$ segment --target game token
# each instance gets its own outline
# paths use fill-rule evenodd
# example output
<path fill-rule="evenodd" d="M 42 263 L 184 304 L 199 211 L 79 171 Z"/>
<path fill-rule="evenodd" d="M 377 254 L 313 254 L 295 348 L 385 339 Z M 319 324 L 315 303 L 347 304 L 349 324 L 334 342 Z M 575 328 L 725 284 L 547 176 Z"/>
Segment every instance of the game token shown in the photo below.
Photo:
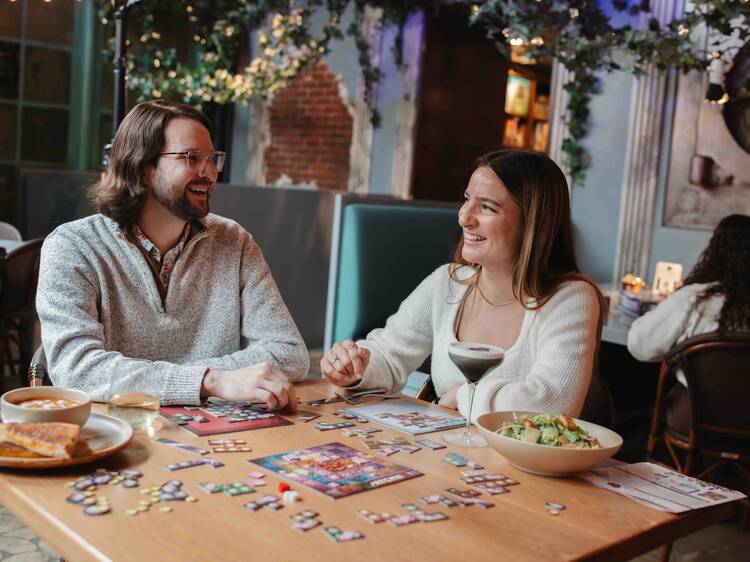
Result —
<path fill-rule="evenodd" d="M 337 537 L 343 532 L 338 527 L 330 526 L 328 527 L 324 527 L 323 530 L 329 538 L 330 538 L 335 541 L 337 541 Z"/>
<path fill-rule="evenodd" d="M 215 447 L 212 449 L 213 453 L 227 453 L 246 452 L 250 452 L 253 450 L 249 447 L 243 446 L 238 447 L 234 446 L 228 446 L 224 447 Z"/>
<path fill-rule="evenodd" d="M 138 487 L 139 485 L 138 481 L 134 479 L 124 479 L 120 482 L 123 487 L 129 488 Z"/>
<path fill-rule="evenodd" d="M 364 538 L 364 534 L 358 531 L 345 531 L 336 536 L 336 542 L 345 542 L 362 539 Z"/>
<path fill-rule="evenodd" d="M 417 516 L 421 522 L 427 523 L 450 519 L 447 515 L 441 512 L 426 513 L 424 512 Z"/>
<path fill-rule="evenodd" d="M 388 522 L 398 527 L 408 525 L 419 521 L 417 517 L 409 514 L 410 515 L 403 515 L 393 516 L 388 519 Z"/>
<path fill-rule="evenodd" d="M 255 492 L 255 489 L 241 483 L 232 483 L 223 486 L 223 492 L 229 496 L 233 496 L 242 495 Z"/>
<path fill-rule="evenodd" d="M 79 504 L 88 499 L 86 495 L 85 494 L 80 492 L 76 492 L 68 496 L 65 500 L 71 503 Z"/>
<path fill-rule="evenodd" d="M 263 506 L 265 508 L 276 511 L 282 509 L 283 505 L 274 502 L 272 503 L 268 503 Z"/>
<path fill-rule="evenodd" d="M 267 485 L 266 481 L 262 479 L 250 478 L 247 482 L 248 485 L 255 487 L 261 487 Z"/>
<path fill-rule="evenodd" d="M 249 511 L 256 511 L 262 507 L 262 505 L 255 501 L 251 501 L 244 504 L 243 503 L 243 508 Z"/>
<path fill-rule="evenodd" d="M 133 516 L 138 514 L 140 512 L 136 509 L 128 509 L 125 511 L 126 515 Z"/>
<path fill-rule="evenodd" d="M 92 505 L 85 507 L 83 511 L 85 515 L 95 516 L 98 515 L 102 515 L 110 512 L 110 507 L 102 505 Z"/>
<path fill-rule="evenodd" d="M 443 459 L 447 463 L 457 467 L 466 466 L 468 462 L 468 459 L 457 453 L 446 453 Z"/>
<path fill-rule="evenodd" d="M 258 471 L 253 471 L 248 474 L 249 477 L 256 479 L 260 479 L 265 478 L 266 474 L 262 472 Z M 246 461 L 249 462 L 253 462 L 251 461 Z"/>
<path fill-rule="evenodd" d="M 548 501 L 544 504 L 546 509 L 551 510 L 562 511 L 566 509 L 565 505 L 560 503 L 549 501 Z"/>
<path fill-rule="evenodd" d="M 491 495 L 495 495 L 504 494 L 510 491 L 500 482 L 480 482 L 472 485 L 477 490 L 487 493 Z"/>
<path fill-rule="evenodd" d="M 159 508 L 159 511 L 163 513 L 167 513 L 172 511 L 173 510 L 172 507 L 166 506 L 164 506 Z"/>
<path fill-rule="evenodd" d="M 456 496 L 466 499 L 469 498 L 473 498 L 481 495 L 480 491 L 474 490 L 462 490 L 455 488 L 446 488 L 445 491 Z"/>
<path fill-rule="evenodd" d="M 441 495 L 439 500 L 437 502 L 444 506 L 449 508 L 456 507 L 462 505 L 455 501 L 445 496 Z"/>
<path fill-rule="evenodd" d="M 375 524 L 381 523 L 388 520 L 393 515 L 387 512 L 379 513 L 374 513 L 364 509 L 357 512 L 360 516 L 369 522 Z"/>
<path fill-rule="evenodd" d="M 446 448 L 446 445 L 433 440 L 427 439 L 422 439 L 414 441 L 417 443 L 433 450 L 437 450 Z"/>
<path fill-rule="evenodd" d="M 198 498 L 191 496 L 187 496 L 185 499 L 186 502 L 193 503 L 199 501 Z"/>
<path fill-rule="evenodd" d="M 293 523 L 292 526 L 293 529 L 305 532 L 314 528 L 322 524 L 318 519 L 310 518 L 312 519 L 307 519 Z"/>
<path fill-rule="evenodd" d="M 429 505 L 437 503 L 440 501 L 441 495 L 434 495 L 430 496 L 424 496 L 419 499 L 421 502 Z"/>
<path fill-rule="evenodd" d="M 290 485 L 288 483 L 284 482 L 280 482 L 278 485 L 278 492 L 281 493 L 285 492 L 291 489 Z"/>
<path fill-rule="evenodd" d="M 293 490 L 288 490 L 282 493 L 282 501 L 287 504 L 292 503 L 299 501 L 299 493 Z"/>
<path fill-rule="evenodd" d="M 474 461 L 467 461 L 467 466 L 474 469 L 479 470 L 484 469 L 484 466 Z"/>
<path fill-rule="evenodd" d="M 150 509 L 150 505 L 140 505 L 136 508 L 138 512 L 144 512 L 149 510 Z"/>

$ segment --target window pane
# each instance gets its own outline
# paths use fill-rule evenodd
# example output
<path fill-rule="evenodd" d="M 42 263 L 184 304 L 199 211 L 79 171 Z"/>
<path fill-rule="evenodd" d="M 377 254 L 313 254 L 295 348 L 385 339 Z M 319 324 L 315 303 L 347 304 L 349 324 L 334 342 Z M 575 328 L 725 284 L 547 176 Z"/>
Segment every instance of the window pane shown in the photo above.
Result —
<path fill-rule="evenodd" d="M 68 115 L 67 110 L 33 108 L 32 106 L 23 108 L 22 121 L 21 159 L 27 161 L 65 163 L 67 159 Z"/>
<path fill-rule="evenodd" d="M 17 99 L 18 95 L 19 71 L 19 45 L 12 43 L 0 41 L 0 98 L 11 99 Z"/>
<path fill-rule="evenodd" d="M 12 37 L 18 37 L 20 34 L 21 10 L 22 2 L 9 2 L 5 1 L 0 3 L 0 35 Z"/>
<path fill-rule="evenodd" d="M 36 0 L 27 2 L 27 15 L 26 38 L 66 46 L 71 46 L 73 41 L 74 19 L 75 0 L 56 0 L 49 2 Z"/>
<path fill-rule="evenodd" d="M 104 146 L 111 141 L 112 133 L 112 118 L 111 114 L 101 113 L 99 123 L 98 151 L 97 155 L 98 159 L 97 162 L 101 161 Z"/>
<path fill-rule="evenodd" d="M 100 99 L 100 105 L 101 109 L 112 109 L 113 99 L 114 78 L 113 77 L 113 65 L 111 61 L 103 58 L 101 74 Z"/>
<path fill-rule="evenodd" d="M 43 102 L 67 104 L 69 100 L 71 61 L 71 56 L 68 52 L 38 47 L 26 47 L 26 58 L 24 94 L 24 100 Z"/>
<path fill-rule="evenodd" d="M 0 159 L 10 160 L 14 160 L 16 156 L 16 133 L 17 129 L 16 106 L 14 105 L 0 104 Z"/>
<path fill-rule="evenodd" d="M 16 217 L 14 216 L 15 210 L 14 177 L 16 169 L 12 166 L 6 165 L 0 166 L 0 221 L 10 222 L 11 223 L 15 222 Z"/>

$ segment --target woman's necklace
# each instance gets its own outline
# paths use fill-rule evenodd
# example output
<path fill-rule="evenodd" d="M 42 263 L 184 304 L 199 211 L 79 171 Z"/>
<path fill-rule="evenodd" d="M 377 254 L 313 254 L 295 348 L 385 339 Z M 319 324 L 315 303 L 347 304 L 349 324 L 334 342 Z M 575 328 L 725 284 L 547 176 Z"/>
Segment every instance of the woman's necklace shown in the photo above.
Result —
<path fill-rule="evenodd" d="M 478 277 L 476 285 L 479 293 L 482 299 L 488 304 L 494 307 L 498 307 L 505 306 L 514 302 L 517 300 L 515 296 L 512 298 L 503 302 L 495 303 L 488 299 L 484 293 L 481 288 L 481 279 Z"/>

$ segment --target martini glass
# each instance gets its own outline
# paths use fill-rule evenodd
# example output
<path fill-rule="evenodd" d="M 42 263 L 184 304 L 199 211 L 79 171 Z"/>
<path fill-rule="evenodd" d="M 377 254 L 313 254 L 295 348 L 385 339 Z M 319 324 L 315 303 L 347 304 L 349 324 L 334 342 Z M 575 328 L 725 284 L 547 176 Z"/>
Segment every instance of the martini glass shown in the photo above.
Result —
<path fill-rule="evenodd" d="M 504 350 L 498 347 L 486 344 L 465 342 L 454 342 L 449 345 L 448 353 L 450 358 L 467 380 L 469 387 L 469 411 L 466 420 L 466 425 L 463 431 L 445 434 L 442 439 L 452 445 L 470 448 L 478 448 L 487 446 L 487 442 L 480 435 L 471 436 L 471 417 L 475 387 L 477 382 L 490 370 L 502 363 L 504 356 Z"/>

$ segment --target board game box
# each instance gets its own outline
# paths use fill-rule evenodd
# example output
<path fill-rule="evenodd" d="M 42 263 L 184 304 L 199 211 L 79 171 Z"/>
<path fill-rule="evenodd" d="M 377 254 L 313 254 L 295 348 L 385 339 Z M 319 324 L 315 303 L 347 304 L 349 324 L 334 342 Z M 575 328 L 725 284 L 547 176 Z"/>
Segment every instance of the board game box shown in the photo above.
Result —
<path fill-rule="evenodd" d="M 377 488 L 423 475 L 420 471 L 386 461 L 337 442 L 325 444 L 251 460 L 251 462 L 288 478 L 296 482 L 336 499 Z"/>
<path fill-rule="evenodd" d="M 395 401 L 386 401 L 375 404 L 346 408 L 344 411 L 352 414 L 386 426 L 393 429 L 415 435 L 439 431 L 461 427 L 465 425 L 465 419 L 458 415 L 453 415 L 440 410 L 405 400 L 397 400 Z"/>
<path fill-rule="evenodd" d="M 197 407 L 167 406 L 160 408 L 160 414 L 187 429 L 198 436 L 204 436 L 289 425 L 293 423 L 276 414 L 269 412 L 261 406 L 243 402 L 235 402 L 212 398 L 205 405 Z"/>

